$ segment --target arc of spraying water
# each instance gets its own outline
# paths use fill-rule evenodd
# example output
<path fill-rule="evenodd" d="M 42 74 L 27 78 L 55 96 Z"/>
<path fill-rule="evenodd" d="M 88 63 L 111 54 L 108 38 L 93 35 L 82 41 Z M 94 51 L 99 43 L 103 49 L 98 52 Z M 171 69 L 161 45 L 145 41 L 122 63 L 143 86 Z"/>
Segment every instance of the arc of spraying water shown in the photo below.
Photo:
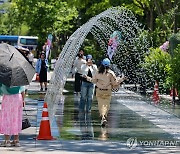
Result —
<path fill-rule="evenodd" d="M 52 77 L 50 81 L 48 90 L 45 97 L 45 100 L 48 104 L 49 117 L 52 124 L 52 119 L 56 109 L 56 104 L 60 101 L 63 96 L 63 89 L 66 82 L 66 80 L 70 72 L 76 56 L 80 48 L 88 34 L 88 33 L 92 33 L 94 37 L 99 43 L 100 47 L 106 52 L 107 48 L 107 43 L 109 38 L 113 31 L 117 30 L 117 29 L 124 35 L 124 39 L 128 41 L 126 41 L 122 42 L 120 48 L 119 46 L 119 51 L 123 51 L 126 50 L 127 45 L 132 46 L 133 46 L 134 43 L 139 41 L 136 36 L 137 32 L 140 32 L 141 30 L 137 21 L 135 17 L 132 12 L 123 7 L 118 7 L 114 8 L 111 8 L 90 19 L 90 20 L 75 31 L 70 37 L 67 41 L 61 53 L 60 54 L 53 73 Z"/>

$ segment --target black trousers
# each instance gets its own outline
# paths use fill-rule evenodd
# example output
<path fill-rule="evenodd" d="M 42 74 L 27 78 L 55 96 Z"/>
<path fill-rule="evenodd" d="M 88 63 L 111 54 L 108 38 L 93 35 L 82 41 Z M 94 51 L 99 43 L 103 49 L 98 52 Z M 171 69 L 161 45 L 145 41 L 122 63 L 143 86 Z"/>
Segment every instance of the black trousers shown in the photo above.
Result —
<path fill-rule="evenodd" d="M 80 92 L 81 90 L 82 78 L 80 73 L 75 73 L 75 85 L 74 89 L 75 87 L 75 92 Z"/>

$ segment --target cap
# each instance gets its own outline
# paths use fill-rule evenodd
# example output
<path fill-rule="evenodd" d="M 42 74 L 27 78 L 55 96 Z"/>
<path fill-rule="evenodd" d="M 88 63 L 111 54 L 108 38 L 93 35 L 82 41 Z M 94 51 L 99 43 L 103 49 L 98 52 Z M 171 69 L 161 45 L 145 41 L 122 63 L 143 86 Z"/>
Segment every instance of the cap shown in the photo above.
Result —
<path fill-rule="evenodd" d="M 86 56 L 86 60 L 91 59 L 92 59 L 92 54 L 91 56 L 90 54 Z"/>
<path fill-rule="evenodd" d="M 102 61 L 102 65 L 106 66 L 110 66 L 110 60 L 107 58 L 106 58 Z"/>

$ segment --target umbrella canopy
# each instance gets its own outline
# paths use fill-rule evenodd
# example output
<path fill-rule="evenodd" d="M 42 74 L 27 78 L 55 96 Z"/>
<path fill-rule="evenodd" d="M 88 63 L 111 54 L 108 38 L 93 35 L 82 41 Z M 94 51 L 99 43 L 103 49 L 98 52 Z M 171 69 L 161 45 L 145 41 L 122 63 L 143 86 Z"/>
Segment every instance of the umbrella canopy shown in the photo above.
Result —
<path fill-rule="evenodd" d="M 31 81 L 35 73 L 35 69 L 14 46 L 9 45 L 5 43 L 1 43 L 3 44 L 0 44 L 0 83 L 2 83 L 7 86 L 19 86 L 28 85 Z"/>

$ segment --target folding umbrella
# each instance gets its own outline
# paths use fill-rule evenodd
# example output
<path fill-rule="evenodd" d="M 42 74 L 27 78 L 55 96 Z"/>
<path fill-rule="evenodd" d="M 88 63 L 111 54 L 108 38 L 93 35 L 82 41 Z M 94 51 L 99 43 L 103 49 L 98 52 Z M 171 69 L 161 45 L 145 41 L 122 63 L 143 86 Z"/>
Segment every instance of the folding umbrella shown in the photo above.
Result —
<path fill-rule="evenodd" d="M 3 44 L 0 44 L 0 83 L 2 83 L 7 86 L 11 87 L 12 86 L 19 86 L 28 85 L 31 81 L 35 73 L 35 69 L 14 46 L 9 45 L 5 43 L 1 43 Z"/>

